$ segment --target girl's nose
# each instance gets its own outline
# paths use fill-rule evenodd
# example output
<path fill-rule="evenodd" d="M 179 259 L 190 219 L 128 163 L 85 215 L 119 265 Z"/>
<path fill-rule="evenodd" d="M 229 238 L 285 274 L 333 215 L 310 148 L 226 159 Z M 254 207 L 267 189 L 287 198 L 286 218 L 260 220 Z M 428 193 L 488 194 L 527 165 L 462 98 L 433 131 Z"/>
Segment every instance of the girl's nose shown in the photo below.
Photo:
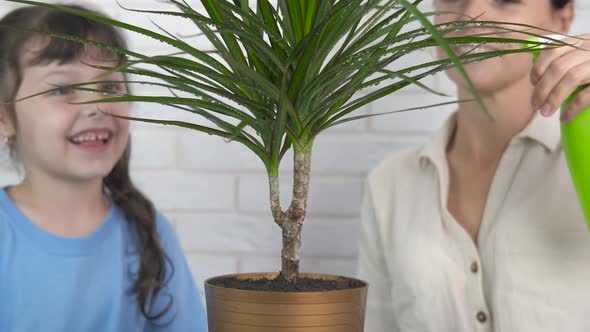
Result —
<path fill-rule="evenodd" d="M 82 111 L 82 114 L 87 117 L 93 117 L 99 115 L 103 114 L 102 113 L 98 108 L 97 105 L 86 105 L 89 107 L 85 107 Z"/>
<path fill-rule="evenodd" d="M 464 19 L 472 19 L 483 20 L 483 21 L 487 20 L 491 20 L 490 15 L 491 15 L 490 10 L 490 3 L 496 0 L 464 0 L 463 13 L 465 15 Z"/>
<path fill-rule="evenodd" d="M 104 112 L 108 112 L 109 103 L 100 103 L 100 101 L 95 102 L 97 103 L 79 105 L 81 114 L 87 117 L 101 116 Z M 75 102 L 79 103 L 113 97 L 110 93 L 106 92 L 102 92 L 83 90 L 75 90 Z"/>

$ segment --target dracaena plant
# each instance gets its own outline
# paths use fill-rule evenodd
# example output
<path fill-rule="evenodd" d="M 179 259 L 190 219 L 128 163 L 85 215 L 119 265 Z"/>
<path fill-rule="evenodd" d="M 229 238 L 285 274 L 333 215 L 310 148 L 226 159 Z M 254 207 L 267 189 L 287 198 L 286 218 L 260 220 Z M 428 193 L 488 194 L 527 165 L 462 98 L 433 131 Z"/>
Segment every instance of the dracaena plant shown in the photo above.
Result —
<path fill-rule="evenodd" d="M 30 29 L 31 31 L 107 49 L 127 56 L 128 62 L 118 68 L 97 67 L 145 78 L 139 81 L 128 81 L 129 84 L 152 84 L 168 88 L 172 94 L 162 96 L 122 95 L 100 100 L 100 102 L 145 102 L 163 104 L 187 111 L 208 121 L 209 125 L 162 119 L 130 118 L 135 120 L 189 128 L 242 144 L 259 157 L 268 175 L 271 211 L 274 221 L 282 230 L 282 276 L 291 281 L 296 280 L 299 270 L 301 232 L 306 213 L 313 143 L 320 133 L 333 126 L 367 116 L 353 114 L 361 107 L 411 85 L 416 85 L 433 93 L 437 93 L 419 81 L 423 78 L 453 66 L 458 68 L 473 91 L 474 99 L 485 108 L 461 64 L 524 50 L 512 49 L 483 53 L 473 52 L 457 55 L 450 48 L 450 44 L 470 44 L 475 48 L 482 43 L 520 43 L 524 41 L 483 34 L 458 37 L 449 37 L 461 30 L 482 27 L 504 31 L 535 28 L 530 26 L 476 21 L 469 19 L 442 25 L 433 25 L 429 20 L 430 13 L 424 13 L 417 7 L 421 0 L 258 0 L 253 7 L 247 0 L 200 0 L 206 12 L 201 14 L 184 0 L 159 1 L 175 5 L 174 11 L 126 9 L 153 15 L 171 15 L 194 23 L 194 33 L 183 31 L 183 35 L 198 34 L 207 38 L 210 44 L 207 49 L 191 43 L 191 39 L 177 35 L 157 26 L 159 32 L 82 11 L 34 1 L 4 0 L 19 3 L 52 8 L 148 36 L 177 49 L 177 53 L 154 56 L 114 48 L 95 42 L 69 36 Z M 289 149 L 293 150 L 294 161 L 291 204 L 286 208 L 281 207 L 279 193 L 279 164 Z M 389 69 L 397 60 L 411 52 L 435 46 L 442 48 L 449 57 L 395 70 Z M 102 91 L 85 87 L 83 83 L 71 87 L 87 90 Z M 415 28 L 409 28 L 412 22 L 421 23 Z M 529 47 L 540 46 L 533 41 Z"/>

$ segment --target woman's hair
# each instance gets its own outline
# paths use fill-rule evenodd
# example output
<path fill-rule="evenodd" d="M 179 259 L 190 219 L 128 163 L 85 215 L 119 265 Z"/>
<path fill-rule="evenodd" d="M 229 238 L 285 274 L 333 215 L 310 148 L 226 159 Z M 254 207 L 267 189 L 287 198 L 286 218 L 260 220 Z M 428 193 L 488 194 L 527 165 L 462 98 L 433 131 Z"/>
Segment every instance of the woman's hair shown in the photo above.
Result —
<path fill-rule="evenodd" d="M 120 32 L 114 27 L 74 15 L 41 7 L 23 7 L 13 10 L 0 20 L 1 25 L 15 28 L 0 28 L 0 101 L 5 104 L 4 110 L 18 131 L 18 126 L 14 105 L 17 92 L 22 82 L 24 68 L 29 66 L 49 64 L 56 61 L 61 64 L 76 61 L 82 57 L 87 47 L 83 44 L 29 32 L 22 28 L 41 30 L 88 39 L 120 49 L 127 49 L 126 42 Z M 136 294 L 141 312 L 149 320 L 156 320 L 168 311 L 172 302 L 160 313 L 151 314 L 151 305 L 165 284 L 166 266 L 167 258 L 160 243 L 155 220 L 155 213 L 153 205 L 132 183 L 129 172 L 130 141 L 126 147 L 123 155 L 103 181 L 105 191 L 109 192 L 114 203 L 120 207 L 136 234 L 139 257 L 139 270 L 132 290 Z M 36 41 L 44 41 L 42 49 L 35 52 L 28 63 L 23 63 L 23 55 L 28 51 L 27 46 Z M 117 66 L 127 61 L 124 55 L 101 49 L 101 56 L 115 58 Z M 87 11 L 101 15 L 105 15 L 77 5 L 61 5 L 69 8 Z M 9 144 L 13 156 L 17 155 L 14 150 L 15 144 Z"/>
<path fill-rule="evenodd" d="M 553 6 L 554 9 L 562 9 L 566 5 L 574 0 L 551 0 L 551 2 Z"/>

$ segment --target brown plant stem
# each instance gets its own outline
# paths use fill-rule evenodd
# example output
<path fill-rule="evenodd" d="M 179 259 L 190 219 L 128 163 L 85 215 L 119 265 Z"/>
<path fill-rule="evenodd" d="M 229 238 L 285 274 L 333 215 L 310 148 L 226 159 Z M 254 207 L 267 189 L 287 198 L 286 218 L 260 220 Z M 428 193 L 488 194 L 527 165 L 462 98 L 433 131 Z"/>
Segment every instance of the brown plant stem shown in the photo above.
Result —
<path fill-rule="evenodd" d="M 301 150 L 296 150 L 294 154 L 294 170 L 292 200 L 289 209 L 283 212 L 280 206 L 279 182 L 278 177 L 269 177 L 271 209 L 274 220 L 281 227 L 282 231 L 283 247 L 281 252 L 282 262 L 282 266 L 281 275 L 287 280 L 293 282 L 297 279 L 299 272 L 300 251 L 301 243 L 301 232 L 307 209 L 307 201 L 309 189 L 311 158 L 311 148 Z"/>

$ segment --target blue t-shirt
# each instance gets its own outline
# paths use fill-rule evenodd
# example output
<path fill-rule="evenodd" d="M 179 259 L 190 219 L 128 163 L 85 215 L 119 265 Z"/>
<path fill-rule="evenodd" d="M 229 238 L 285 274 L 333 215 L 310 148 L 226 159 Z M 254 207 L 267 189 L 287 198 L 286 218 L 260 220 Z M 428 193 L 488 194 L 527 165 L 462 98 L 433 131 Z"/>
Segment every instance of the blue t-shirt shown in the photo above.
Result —
<path fill-rule="evenodd" d="M 172 226 L 161 214 L 157 214 L 157 226 L 162 246 L 173 265 L 166 264 L 167 284 L 153 302 L 152 313 L 157 314 L 171 302 L 171 308 L 164 316 L 154 322 L 148 322 L 140 312 L 135 293 L 132 288 L 139 267 L 134 233 L 119 207 L 113 204 L 104 223 L 90 235 L 79 238 L 66 238 L 53 235 L 36 226 L 22 213 L 0 187 L 0 332 L 135 332 L 143 331 L 206 332 L 206 316 L 190 271 Z"/>

